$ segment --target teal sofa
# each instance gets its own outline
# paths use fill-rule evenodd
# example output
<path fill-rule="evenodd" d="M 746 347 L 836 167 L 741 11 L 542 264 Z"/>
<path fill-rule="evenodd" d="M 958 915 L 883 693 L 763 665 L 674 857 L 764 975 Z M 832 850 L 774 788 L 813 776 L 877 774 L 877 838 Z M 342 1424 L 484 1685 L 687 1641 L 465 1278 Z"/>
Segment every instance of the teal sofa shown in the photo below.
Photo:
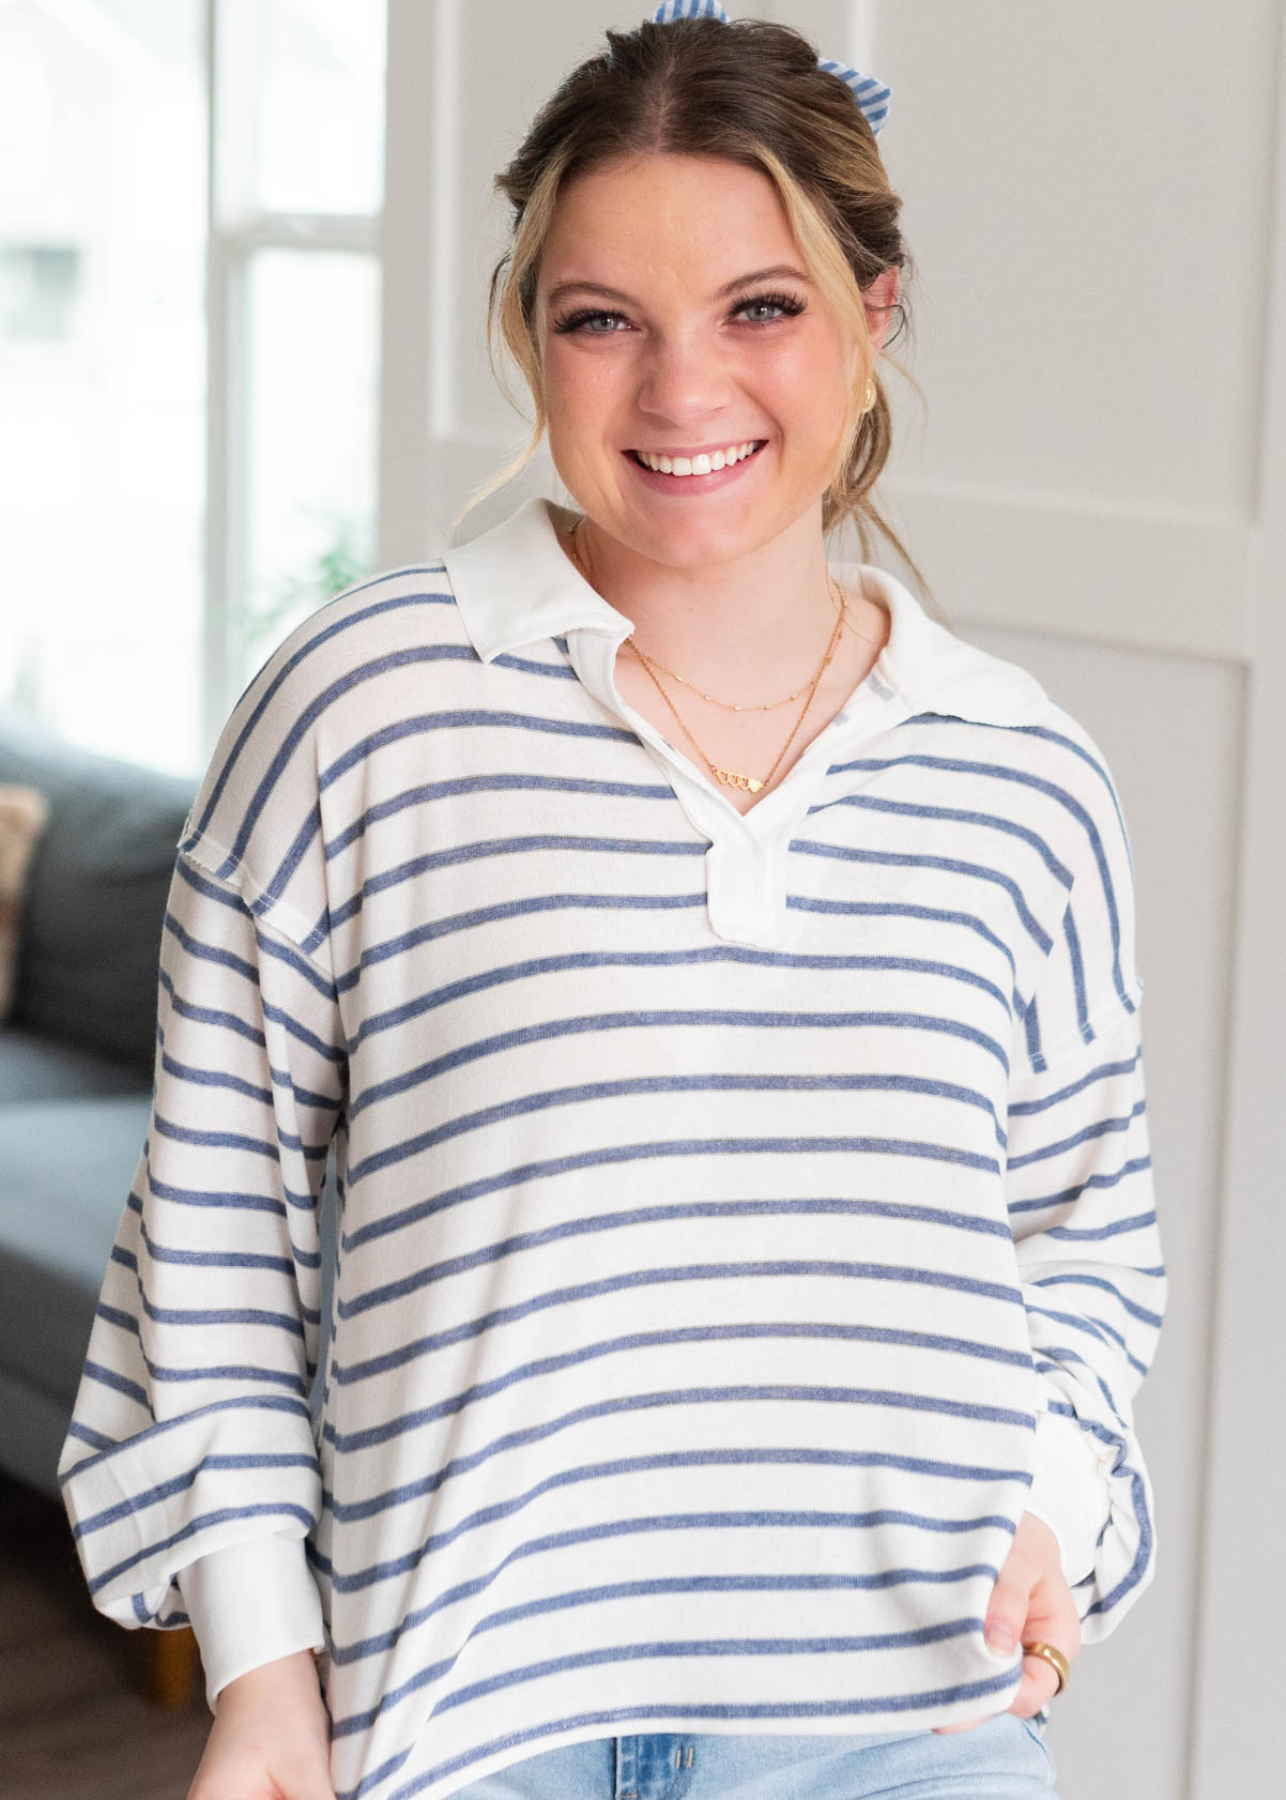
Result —
<path fill-rule="evenodd" d="M 20 916 L 16 987 L 10 1015 L 0 1027 L 0 1471 L 57 1498 L 56 1471 L 88 1345 L 95 1308 L 116 1232 L 145 1144 L 150 1114 L 160 944 L 176 849 L 197 783 L 70 746 L 9 709 L 0 708 L 0 781 L 39 788 L 49 802 L 49 819 L 33 850 Z M 322 1206 L 333 1223 L 336 1190 L 332 1156 Z M 323 1322 L 328 1322 L 332 1269 L 323 1267 Z"/>

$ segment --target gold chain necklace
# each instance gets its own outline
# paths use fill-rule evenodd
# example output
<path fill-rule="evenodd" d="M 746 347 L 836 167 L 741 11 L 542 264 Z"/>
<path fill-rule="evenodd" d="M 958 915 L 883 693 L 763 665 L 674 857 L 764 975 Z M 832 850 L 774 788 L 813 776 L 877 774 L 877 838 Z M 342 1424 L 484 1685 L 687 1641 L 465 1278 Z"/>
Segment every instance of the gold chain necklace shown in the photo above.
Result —
<path fill-rule="evenodd" d="M 653 664 L 714 704 L 736 711 L 771 710 L 795 698 L 803 690 L 799 688 L 782 700 L 763 706 L 743 706 L 716 700 L 642 651 L 631 637 L 628 641 L 676 719 L 715 777 L 722 783 L 756 793 L 769 785 L 803 722 L 821 679 L 834 654 L 835 646 L 843 627 L 848 607 L 847 599 L 837 587 L 828 569 L 828 580 L 840 603 L 837 621 L 821 663 L 808 686 L 808 694 L 795 725 L 766 777 L 762 779 L 720 768 L 706 754 L 662 687 L 653 670 Z M 589 584 L 594 586 L 576 543 L 576 537 L 585 515 L 581 515 L 573 526 L 568 539 L 574 561 Z"/>

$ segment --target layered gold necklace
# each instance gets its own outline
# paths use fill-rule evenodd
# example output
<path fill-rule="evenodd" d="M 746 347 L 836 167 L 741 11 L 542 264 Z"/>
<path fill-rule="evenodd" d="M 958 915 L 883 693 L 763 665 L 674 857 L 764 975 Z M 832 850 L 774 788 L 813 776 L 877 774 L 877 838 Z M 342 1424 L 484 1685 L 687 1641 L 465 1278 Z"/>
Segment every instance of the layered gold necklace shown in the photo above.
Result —
<path fill-rule="evenodd" d="M 807 687 L 807 695 L 793 729 L 767 775 L 761 778 L 718 767 L 706 754 L 666 693 L 655 673 L 657 668 L 711 703 L 738 712 L 774 710 L 796 698 L 804 689 L 797 689 L 777 701 L 755 705 L 727 702 L 705 693 L 686 679 L 643 651 L 631 637 L 626 640 L 639 659 L 681 727 L 713 774 L 720 782 L 755 794 L 768 786 L 800 729 L 824 673 L 832 658 L 848 612 L 847 599 L 827 569 L 828 581 L 839 602 L 838 618 L 822 660 Z M 582 514 L 573 526 L 568 540 L 574 562 L 589 584 L 597 590 L 581 554 L 576 537 L 585 518 Z"/>

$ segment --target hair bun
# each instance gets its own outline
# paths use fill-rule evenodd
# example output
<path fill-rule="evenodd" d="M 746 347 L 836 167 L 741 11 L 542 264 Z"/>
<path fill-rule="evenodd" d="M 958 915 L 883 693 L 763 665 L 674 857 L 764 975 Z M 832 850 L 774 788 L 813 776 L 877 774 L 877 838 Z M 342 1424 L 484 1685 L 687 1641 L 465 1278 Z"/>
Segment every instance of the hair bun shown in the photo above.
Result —
<path fill-rule="evenodd" d="M 818 58 L 818 67 L 835 75 L 846 83 L 875 136 L 887 121 L 892 89 L 872 75 L 866 75 L 833 59 Z M 655 24 L 666 24 L 689 18 L 710 17 L 725 24 L 730 23 L 725 10 L 713 0 L 664 0 L 653 12 L 652 19 Z"/>

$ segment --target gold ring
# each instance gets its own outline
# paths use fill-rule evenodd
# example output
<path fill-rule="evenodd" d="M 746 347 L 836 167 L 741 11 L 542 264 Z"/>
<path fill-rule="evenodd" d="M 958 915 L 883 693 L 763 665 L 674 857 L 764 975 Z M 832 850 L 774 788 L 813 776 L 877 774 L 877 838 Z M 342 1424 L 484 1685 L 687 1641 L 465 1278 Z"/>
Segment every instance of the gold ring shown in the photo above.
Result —
<path fill-rule="evenodd" d="M 1050 1664 L 1056 1671 L 1059 1683 L 1054 1697 L 1062 1693 L 1070 1677 L 1070 1666 L 1061 1652 L 1054 1645 L 1041 1641 L 1024 1646 L 1024 1655 L 1038 1657 Z"/>

